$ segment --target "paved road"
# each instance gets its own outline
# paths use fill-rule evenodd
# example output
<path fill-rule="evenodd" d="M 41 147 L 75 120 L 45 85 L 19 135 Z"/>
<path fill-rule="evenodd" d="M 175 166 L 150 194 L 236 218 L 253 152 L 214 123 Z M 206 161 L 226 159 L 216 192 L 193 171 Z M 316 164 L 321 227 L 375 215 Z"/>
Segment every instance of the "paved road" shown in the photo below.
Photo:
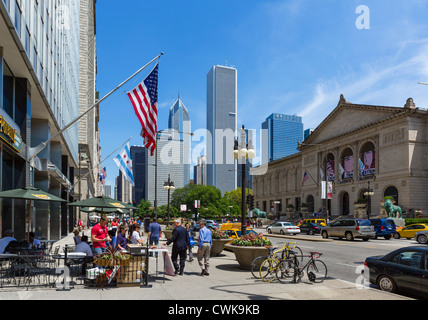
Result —
<path fill-rule="evenodd" d="M 312 252 L 319 252 L 323 253 L 322 260 L 327 264 L 329 277 L 348 282 L 355 283 L 361 272 L 358 268 L 363 266 L 366 258 L 372 256 L 382 256 L 395 250 L 404 247 L 419 245 L 416 241 L 412 240 L 402 239 L 398 240 L 394 239 L 389 240 L 379 239 L 366 242 L 358 239 L 351 241 L 331 239 L 326 242 L 319 236 L 305 236 L 301 235 L 293 238 L 270 237 L 274 245 L 280 247 L 284 244 L 284 241 L 295 241 L 305 254 Z M 301 238 L 312 240 L 313 241 L 303 241 L 298 239 Z"/>

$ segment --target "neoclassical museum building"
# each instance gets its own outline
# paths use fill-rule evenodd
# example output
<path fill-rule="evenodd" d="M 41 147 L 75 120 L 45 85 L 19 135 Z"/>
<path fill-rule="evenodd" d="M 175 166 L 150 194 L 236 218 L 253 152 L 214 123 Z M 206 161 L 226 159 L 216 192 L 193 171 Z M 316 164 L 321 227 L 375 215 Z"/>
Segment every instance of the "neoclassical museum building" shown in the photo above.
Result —
<path fill-rule="evenodd" d="M 383 199 L 390 195 L 403 210 L 405 217 L 413 217 L 417 214 L 428 212 L 428 111 L 416 107 L 413 99 L 409 98 L 403 107 L 393 107 L 355 104 L 346 101 L 342 94 L 336 108 L 302 144 L 296 145 L 298 153 L 262 166 L 253 169 L 253 191 L 255 195 L 256 207 L 263 211 L 284 218 L 289 207 L 294 206 L 294 212 L 308 212 L 309 216 L 321 209 L 331 217 L 343 216 L 354 217 L 355 204 L 365 198 L 366 208 L 371 217 L 380 216 Z M 302 204 L 308 208 L 302 211 Z"/>

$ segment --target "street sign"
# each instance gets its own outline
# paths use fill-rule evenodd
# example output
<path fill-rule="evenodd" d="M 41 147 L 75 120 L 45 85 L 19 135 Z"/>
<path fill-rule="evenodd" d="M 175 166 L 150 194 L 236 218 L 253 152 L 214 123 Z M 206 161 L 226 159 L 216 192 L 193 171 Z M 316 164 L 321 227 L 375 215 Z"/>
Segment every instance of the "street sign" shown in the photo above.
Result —
<path fill-rule="evenodd" d="M 187 211 L 187 205 L 181 205 L 181 212 L 183 212 Z"/>

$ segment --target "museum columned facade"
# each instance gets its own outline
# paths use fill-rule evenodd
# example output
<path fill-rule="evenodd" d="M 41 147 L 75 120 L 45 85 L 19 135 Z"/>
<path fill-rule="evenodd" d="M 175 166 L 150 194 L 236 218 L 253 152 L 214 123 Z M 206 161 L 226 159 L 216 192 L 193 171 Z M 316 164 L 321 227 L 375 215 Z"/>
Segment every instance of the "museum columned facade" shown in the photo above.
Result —
<path fill-rule="evenodd" d="M 309 216 L 321 211 L 332 218 L 340 216 L 354 217 L 357 203 L 363 203 L 369 217 L 380 216 L 383 200 L 388 195 L 403 209 L 404 217 L 414 217 L 428 211 L 428 134 L 427 130 L 428 111 L 416 107 L 413 99 L 409 98 L 403 107 L 393 107 L 355 104 L 348 102 L 342 95 L 336 108 L 302 144 L 296 146 L 298 153 L 253 169 L 253 189 L 256 199 L 256 207 L 281 219 L 294 217 L 301 212 Z"/>

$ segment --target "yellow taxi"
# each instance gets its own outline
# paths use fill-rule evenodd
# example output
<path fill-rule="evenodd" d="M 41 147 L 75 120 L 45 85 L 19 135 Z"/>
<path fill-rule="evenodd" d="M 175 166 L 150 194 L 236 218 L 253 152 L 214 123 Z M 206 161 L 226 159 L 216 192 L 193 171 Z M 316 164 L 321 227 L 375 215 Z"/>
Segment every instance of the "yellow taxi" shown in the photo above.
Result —
<path fill-rule="evenodd" d="M 327 221 L 324 219 L 318 219 L 312 218 L 314 219 L 307 219 L 303 220 L 303 222 L 302 223 L 298 225 L 300 227 L 302 224 L 307 223 L 312 223 L 322 226 L 327 226 Z"/>
<path fill-rule="evenodd" d="M 405 238 L 410 239 L 414 238 L 416 233 L 419 233 L 417 232 L 428 230 L 428 225 L 420 223 L 421 224 L 413 224 L 405 227 L 400 230 L 397 230 L 397 231 L 394 236 L 395 239 Z"/>
<path fill-rule="evenodd" d="M 231 243 L 234 241 L 233 240 L 241 238 L 242 231 L 241 224 L 242 223 L 225 223 L 221 225 L 220 230 L 221 231 L 227 234 L 232 240 L 227 243 Z M 257 232 L 252 229 L 254 228 L 248 227 L 246 229 L 246 233 L 247 235 L 252 233 L 257 236 L 258 234 Z"/>

